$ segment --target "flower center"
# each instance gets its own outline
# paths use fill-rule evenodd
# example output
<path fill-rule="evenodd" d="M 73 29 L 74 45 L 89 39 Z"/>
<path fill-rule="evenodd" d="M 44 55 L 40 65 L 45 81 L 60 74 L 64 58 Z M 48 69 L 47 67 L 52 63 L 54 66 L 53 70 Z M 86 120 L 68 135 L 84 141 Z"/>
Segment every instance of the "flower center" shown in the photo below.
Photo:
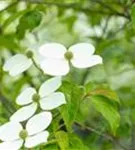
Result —
<path fill-rule="evenodd" d="M 24 129 L 25 130 L 20 131 L 19 136 L 21 139 L 25 140 L 28 136 L 28 132 Z"/>
<path fill-rule="evenodd" d="M 39 94 L 34 94 L 32 97 L 33 101 L 38 103 L 40 99 L 40 98 Z"/>
<path fill-rule="evenodd" d="M 65 59 L 67 60 L 71 60 L 73 57 L 73 53 L 69 51 L 67 51 L 64 55 Z"/>
<path fill-rule="evenodd" d="M 28 58 L 32 58 L 33 56 L 33 52 L 31 51 L 27 51 L 26 55 L 27 55 Z"/>

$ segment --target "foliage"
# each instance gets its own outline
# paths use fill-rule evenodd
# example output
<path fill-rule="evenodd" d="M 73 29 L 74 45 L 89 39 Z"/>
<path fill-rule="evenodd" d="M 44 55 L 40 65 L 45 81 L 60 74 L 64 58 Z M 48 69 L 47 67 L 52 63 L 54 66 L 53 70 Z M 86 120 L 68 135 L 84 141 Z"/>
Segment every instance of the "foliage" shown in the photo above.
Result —
<path fill-rule="evenodd" d="M 62 86 L 58 90 L 63 92 L 66 98 L 67 104 L 60 107 L 52 112 L 54 116 L 52 124 L 48 130 L 52 133 L 49 137 L 48 142 L 33 149 L 34 150 L 44 149 L 47 150 L 69 150 L 103 150 L 119 150 L 124 149 L 126 150 L 135 149 L 135 136 L 134 132 L 135 124 L 135 103 L 134 99 L 135 91 L 135 58 L 134 44 L 135 40 L 135 0 L 59 0 L 34 0 L 22 1 L 15 0 L 13 1 L 0 1 L 0 126 L 10 120 L 9 118 L 19 107 L 15 103 L 16 98 L 24 87 L 30 85 L 38 90 L 42 83 L 50 77 L 50 76 L 44 74 L 35 64 L 22 74 L 16 77 L 10 77 L 8 73 L 3 70 L 3 66 L 6 60 L 10 58 L 13 55 L 19 53 L 25 54 L 28 49 L 33 51 L 34 54 L 37 54 L 39 46 L 45 43 L 56 42 L 64 44 L 67 48 L 76 43 L 83 42 L 92 43 L 96 48 L 96 53 L 102 56 L 103 60 L 103 65 L 98 65 L 91 68 L 79 70 L 75 68 L 71 68 L 71 72 L 63 78 Z"/>

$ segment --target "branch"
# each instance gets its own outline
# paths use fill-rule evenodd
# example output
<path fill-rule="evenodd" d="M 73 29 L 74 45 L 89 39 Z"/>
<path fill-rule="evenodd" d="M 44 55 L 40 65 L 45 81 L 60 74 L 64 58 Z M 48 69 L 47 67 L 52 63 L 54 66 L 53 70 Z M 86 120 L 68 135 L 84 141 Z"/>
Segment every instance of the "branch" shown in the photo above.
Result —
<path fill-rule="evenodd" d="M 98 4 L 104 8 L 105 8 L 110 11 L 113 12 L 113 13 L 119 15 L 117 16 L 121 16 L 127 18 L 129 21 L 131 19 L 129 14 L 123 12 L 123 13 L 120 12 L 116 10 L 112 7 L 109 6 L 111 5 L 108 5 L 100 0 L 95 0 L 92 2 L 97 2 Z"/>
<path fill-rule="evenodd" d="M 85 8 L 81 7 L 79 3 L 67 3 L 53 2 L 49 2 L 38 0 L 30 0 L 28 1 L 24 0 L 20 0 L 17 2 L 13 3 L 4 9 L 3 8 L 2 12 L 17 4 L 17 3 L 21 1 L 26 2 L 28 2 L 32 4 L 32 3 L 35 4 L 42 4 L 50 6 L 56 6 L 62 8 L 69 9 L 73 9 L 79 11 L 81 11 L 85 13 L 97 13 L 107 15 L 111 15 L 120 16 L 125 18 L 129 20 L 130 20 L 130 16 L 127 16 L 126 14 L 115 11 L 114 9 L 107 5 L 103 3 L 102 6 L 104 5 L 104 8 L 107 8 L 108 11 L 106 11 L 99 9 L 98 10 L 94 9 Z"/>
<path fill-rule="evenodd" d="M 121 144 L 118 140 L 111 136 L 103 133 L 99 131 L 98 131 L 95 129 L 94 128 L 83 125 L 81 123 L 75 122 L 76 125 L 90 132 L 92 132 L 98 135 L 103 137 L 108 140 L 116 144 L 121 147 L 121 148 L 125 150 L 129 150 L 130 149 Z"/>
<path fill-rule="evenodd" d="M 117 30 L 116 31 L 111 34 L 113 35 L 107 34 L 109 35 L 105 38 L 113 38 L 115 36 L 116 38 L 116 35 L 122 31 L 122 30 L 126 28 L 126 27 L 130 22 L 131 21 L 127 21 L 126 23 L 125 21 L 125 24 Z"/>
<path fill-rule="evenodd" d="M 19 1 L 12 3 L 6 7 L 4 9 L 0 10 L 0 14 L 1 13 L 13 7 L 17 4 L 18 4 Z"/>
<path fill-rule="evenodd" d="M 99 0 L 94 1 L 98 3 L 102 6 L 104 7 L 102 8 L 106 8 L 107 11 L 101 10 L 102 9 L 95 10 L 97 9 L 92 9 L 80 7 L 80 4 L 78 3 L 67 3 L 53 2 L 49 2 L 38 0 L 18 0 L 18 1 L 13 3 L 9 5 L 5 8 L 0 11 L 0 13 L 1 13 L 11 8 L 20 2 L 23 1 L 23 2 L 27 2 L 28 4 L 28 2 L 32 4 L 32 3 L 35 4 L 42 4 L 50 6 L 56 6 L 62 8 L 69 9 L 73 9 L 79 11 L 81 11 L 85 13 L 97 13 L 107 15 L 111 16 L 109 15 L 119 16 L 123 17 L 129 20 L 131 19 L 129 14 L 122 13 L 117 11 L 108 5 L 107 5 Z"/>
<path fill-rule="evenodd" d="M 52 4 L 52 5 L 56 5 L 58 7 L 63 7 L 68 9 L 71 8 L 75 10 L 81 11 L 87 13 L 97 13 L 107 15 L 112 15 L 121 16 L 126 18 L 129 19 L 128 17 L 121 13 L 116 12 L 112 11 L 114 12 L 110 12 L 110 10 L 108 11 L 98 10 L 86 8 L 79 7 L 81 6 L 77 4 L 75 5 L 76 4 L 73 5 L 69 4 L 71 5 L 67 4 L 69 5 L 65 4 L 64 5 L 62 4 L 54 3 L 56 4 Z M 50 3 L 44 3 L 47 5 L 51 5 Z"/>

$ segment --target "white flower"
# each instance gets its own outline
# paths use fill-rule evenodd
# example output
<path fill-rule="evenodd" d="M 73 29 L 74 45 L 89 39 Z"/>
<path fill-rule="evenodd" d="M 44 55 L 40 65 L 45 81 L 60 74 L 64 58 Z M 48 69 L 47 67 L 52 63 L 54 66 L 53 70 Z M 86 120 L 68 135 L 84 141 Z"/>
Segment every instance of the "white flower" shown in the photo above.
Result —
<path fill-rule="evenodd" d="M 69 60 L 75 68 L 86 68 L 91 67 L 95 65 L 103 63 L 102 62 L 102 58 L 98 55 L 93 55 L 93 54 L 95 50 L 94 46 L 91 44 L 86 43 L 82 43 L 76 44 L 72 46 L 67 50 L 62 44 L 54 43 L 49 43 L 51 44 L 46 44 L 42 45 L 39 49 L 39 53 L 43 56 L 44 56 L 44 60 L 42 61 L 41 61 L 40 65 L 43 71 L 48 74 L 56 76 L 65 75 L 69 72 L 70 69 L 69 64 Z"/>
<path fill-rule="evenodd" d="M 58 107 L 59 106 L 66 103 L 65 97 L 63 93 L 61 92 L 55 92 L 61 85 L 62 84 L 61 79 L 61 77 L 54 77 L 44 82 L 39 89 L 38 94 L 34 88 L 30 87 L 26 89 L 18 96 L 16 101 L 18 105 L 25 105 L 30 104 L 27 106 L 25 106 L 21 108 L 12 115 L 10 119 L 12 122 L 12 120 L 16 121 L 21 122 L 28 119 L 29 118 L 36 112 L 38 105 L 44 110 L 51 110 Z"/>
<path fill-rule="evenodd" d="M 28 57 L 22 54 L 17 54 L 13 56 L 8 60 L 6 61 L 3 67 L 3 68 L 4 71 L 8 71 L 11 76 L 15 76 L 20 74 L 27 70 L 32 64 L 32 60 Z"/>
<path fill-rule="evenodd" d="M 22 147 L 23 143 L 26 148 L 31 148 L 43 143 L 47 142 L 47 139 L 49 135 L 49 132 L 44 130 L 50 125 L 50 124 L 52 120 L 52 114 L 49 112 L 43 112 L 41 113 L 36 115 L 29 120 L 26 124 L 26 128 L 23 128 L 21 124 L 17 122 L 12 122 L 12 121 L 5 124 L 0 127 L 0 139 L 4 142 L 0 143 L 0 150 L 18 150 Z"/>

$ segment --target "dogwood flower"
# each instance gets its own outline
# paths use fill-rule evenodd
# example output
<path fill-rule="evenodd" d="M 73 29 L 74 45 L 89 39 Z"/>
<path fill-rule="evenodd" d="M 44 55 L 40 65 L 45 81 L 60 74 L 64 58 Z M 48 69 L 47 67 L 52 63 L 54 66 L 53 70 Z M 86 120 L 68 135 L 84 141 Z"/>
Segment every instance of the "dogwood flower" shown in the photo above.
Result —
<path fill-rule="evenodd" d="M 33 87 L 29 87 L 27 88 L 18 96 L 16 101 L 18 105 L 28 105 L 21 108 L 13 114 L 10 118 L 11 121 L 15 120 L 16 121 L 21 122 L 28 119 L 29 118 L 36 112 L 38 105 L 40 105 L 41 109 L 46 110 L 51 110 L 58 107 L 59 106 L 66 103 L 65 97 L 63 93 L 61 92 L 55 92 L 61 85 L 62 84 L 61 79 L 61 77 L 54 77 L 44 82 L 39 89 L 38 93 Z"/>
<path fill-rule="evenodd" d="M 91 67 L 95 65 L 103 63 L 102 62 L 102 58 L 98 55 L 93 55 L 93 54 L 95 50 L 94 46 L 91 44 L 86 43 L 82 43 L 76 44 L 70 47 L 69 48 L 67 52 L 67 50 L 62 44 L 54 43 L 49 43 L 51 44 L 46 44 L 42 45 L 39 49 L 39 53 L 45 58 L 43 59 L 45 60 L 41 61 L 40 65 L 43 71 L 47 74 L 56 76 L 65 75 L 69 72 L 70 69 L 69 64 L 70 61 L 72 65 L 77 68 L 86 68 Z"/>
<path fill-rule="evenodd" d="M 9 73 L 11 76 L 15 76 L 20 74 L 27 70 L 27 69 L 31 67 L 32 63 L 32 60 L 30 59 L 32 56 L 32 52 L 29 51 L 27 54 L 27 56 L 26 56 L 22 54 L 17 54 L 13 56 L 8 60 L 6 61 L 3 67 L 3 70 L 9 72 Z"/>
<path fill-rule="evenodd" d="M 50 124 L 52 120 L 52 114 L 49 112 L 43 112 L 36 115 L 29 120 L 28 121 L 26 124 L 26 128 L 23 128 L 23 127 L 20 123 L 11 121 L 5 124 L 0 127 L 0 139 L 4 142 L 0 143 L 0 150 L 18 150 L 22 147 L 23 143 L 25 147 L 28 148 L 32 148 L 40 144 L 46 143 L 49 135 L 49 132 L 44 130 L 50 125 Z"/>

